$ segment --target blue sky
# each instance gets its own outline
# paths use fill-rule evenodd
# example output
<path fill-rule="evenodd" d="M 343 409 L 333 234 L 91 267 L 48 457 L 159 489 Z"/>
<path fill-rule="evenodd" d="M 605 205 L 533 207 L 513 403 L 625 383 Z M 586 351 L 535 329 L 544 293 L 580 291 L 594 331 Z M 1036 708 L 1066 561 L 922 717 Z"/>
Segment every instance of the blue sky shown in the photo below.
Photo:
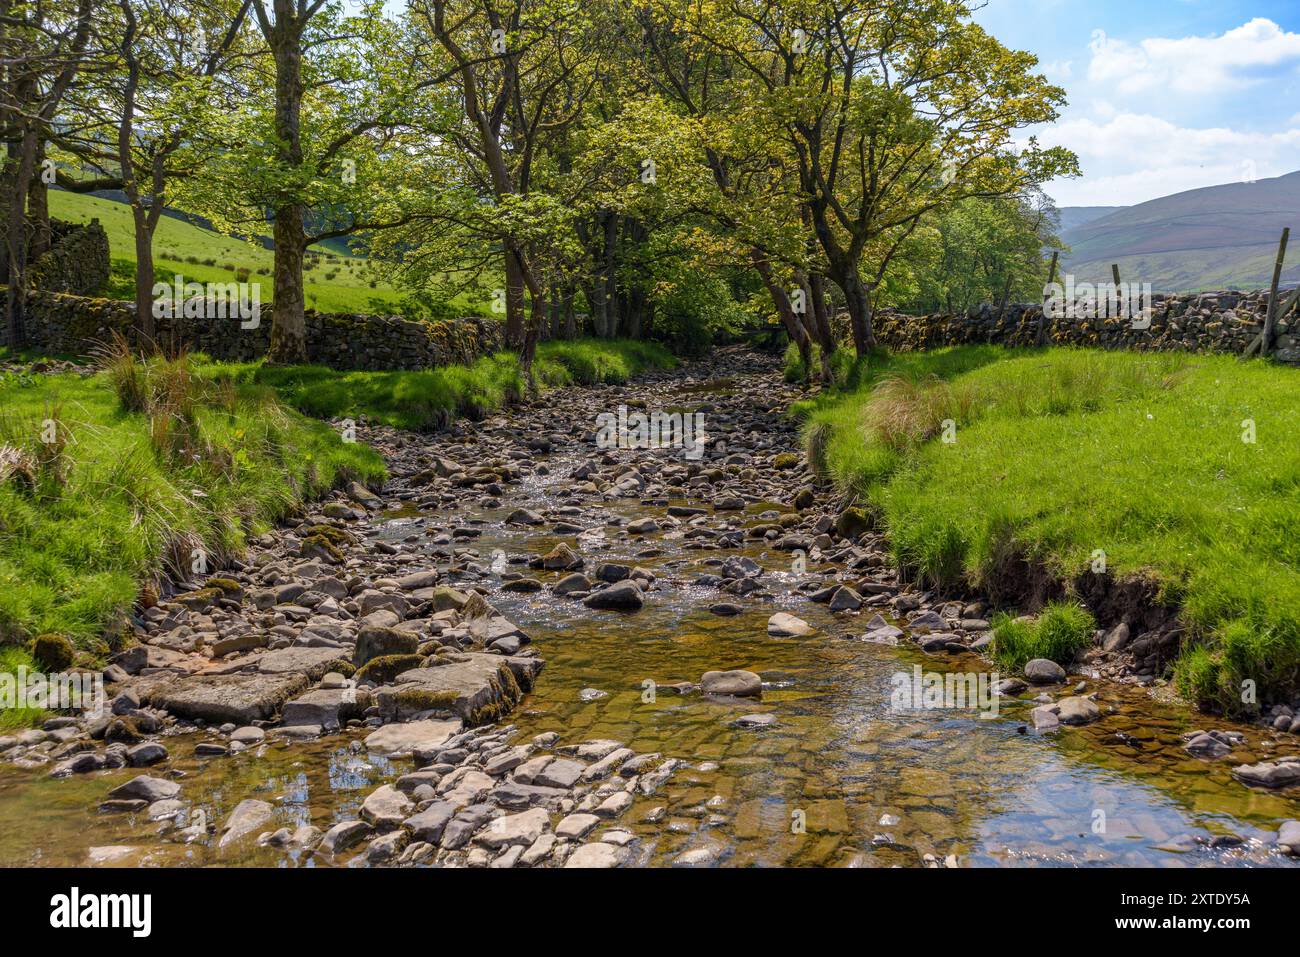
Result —
<path fill-rule="evenodd" d="M 974 18 L 1006 45 L 1036 53 L 1043 73 L 1067 90 L 1069 103 L 1057 125 L 1036 131 L 1043 144 L 1068 146 L 1079 155 L 1083 177 L 1049 184 L 1048 191 L 1060 205 L 1128 205 L 1186 189 L 1278 175 L 1300 169 L 1300 3 L 1263 0 L 1241 3 L 1212 0 L 989 0 Z"/>

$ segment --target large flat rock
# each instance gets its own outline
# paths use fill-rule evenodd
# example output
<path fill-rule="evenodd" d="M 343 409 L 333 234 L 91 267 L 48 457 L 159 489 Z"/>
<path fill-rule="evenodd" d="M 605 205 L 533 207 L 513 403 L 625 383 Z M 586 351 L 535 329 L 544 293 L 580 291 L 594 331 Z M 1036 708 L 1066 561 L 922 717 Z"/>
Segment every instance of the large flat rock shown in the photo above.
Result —
<path fill-rule="evenodd" d="M 364 741 L 367 748 L 380 754 L 391 756 L 413 755 L 419 757 L 435 753 L 454 735 L 462 730 L 462 722 L 457 719 L 443 720 L 425 720 L 385 725 L 368 735 Z"/>
<path fill-rule="evenodd" d="M 149 704 L 165 710 L 178 717 L 192 719 L 201 719 L 214 723 L 232 722 L 246 726 L 256 720 L 269 720 L 275 716 L 286 701 L 302 692 L 309 684 L 307 676 L 300 673 L 277 674 L 200 675 L 175 681 L 160 687 L 151 694 Z"/>
<path fill-rule="evenodd" d="M 327 672 L 339 670 L 339 666 L 349 663 L 351 652 L 347 649 L 293 647 L 265 653 L 256 660 L 255 669 L 258 674 L 280 674 L 299 673 L 304 674 L 313 682 L 319 681 Z"/>
<path fill-rule="evenodd" d="M 381 714 L 403 717 L 427 710 L 441 709 L 452 711 L 472 726 L 496 721 L 509 712 L 519 701 L 523 692 L 516 671 L 506 657 L 482 653 L 451 656 L 445 663 L 411 670 L 398 675 L 395 684 L 375 692 Z M 527 680 L 530 688 L 533 671 Z M 537 659 L 520 659 L 531 663 Z"/>

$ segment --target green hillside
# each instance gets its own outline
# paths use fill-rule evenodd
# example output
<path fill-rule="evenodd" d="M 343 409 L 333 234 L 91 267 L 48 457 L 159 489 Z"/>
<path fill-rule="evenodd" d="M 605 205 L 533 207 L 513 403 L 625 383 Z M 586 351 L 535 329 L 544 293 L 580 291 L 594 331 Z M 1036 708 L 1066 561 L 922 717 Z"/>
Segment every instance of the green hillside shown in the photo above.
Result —
<path fill-rule="evenodd" d="M 169 217 L 161 218 L 154 239 L 155 279 L 168 282 L 177 273 L 186 279 L 205 283 L 245 280 L 260 283 L 262 301 L 272 300 L 272 250 Z M 403 297 L 403 293 L 377 277 L 364 257 L 342 255 L 325 247 L 312 247 L 306 265 L 306 305 L 323 311 L 374 312 L 391 310 Z M 55 218 L 79 223 L 97 218 L 108 234 L 114 275 L 108 294 L 118 298 L 133 299 L 135 258 L 133 225 L 130 210 L 124 203 L 98 197 L 61 191 L 50 191 L 50 213 Z M 457 299 L 454 303 L 468 313 L 481 311 L 484 307 Z"/>
<path fill-rule="evenodd" d="M 1122 279 L 1151 284 L 1156 291 L 1170 292 L 1260 288 L 1269 285 L 1279 237 L 1284 226 L 1300 233 L 1300 171 L 1279 177 L 1191 190 L 1114 211 L 1064 230 L 1061 238 L 1071 247 L 1063 268 L 1081 281 L 1109 281 L 1112 262 L 1120 265 Z M 1300 283 L 1300 250 L 1294 242 L 1282 277 L 1287 284 Z"/>

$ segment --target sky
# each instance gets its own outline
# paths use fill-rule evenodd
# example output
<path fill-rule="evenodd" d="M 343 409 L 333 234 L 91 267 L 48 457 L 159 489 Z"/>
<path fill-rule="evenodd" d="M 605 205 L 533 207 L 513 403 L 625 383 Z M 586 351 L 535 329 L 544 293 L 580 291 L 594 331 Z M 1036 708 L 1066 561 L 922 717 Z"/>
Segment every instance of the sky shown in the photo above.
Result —
<path fill-rule="evenodd" d="M 1006 46 L 1035 53 L 1045 76 L 1067 91 L 1068 103 L 1056 124 L 1034 130 L 1043 146 L 1064 145 L 1079 155 L 1082 177 L 1051 182 L 1045 189 L 1060 206 L 1124 206 L 1198 187 L 1268 178 L 1300 169 L 1300 1 L 1256 0 L 1235 3 L 1216 0 L 988 0 L 974 18 Z"/>

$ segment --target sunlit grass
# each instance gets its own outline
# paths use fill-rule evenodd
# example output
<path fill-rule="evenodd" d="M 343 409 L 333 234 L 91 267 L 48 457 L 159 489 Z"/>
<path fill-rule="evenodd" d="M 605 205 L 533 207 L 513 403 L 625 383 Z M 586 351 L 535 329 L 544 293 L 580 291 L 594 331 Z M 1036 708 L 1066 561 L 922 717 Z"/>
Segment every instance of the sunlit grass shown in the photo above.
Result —
<path fill-rule="evenodd" d="M 1300 444 L 1295 440 L 1300 401 L 1300 371 L 1226 356 L 1178 356 L 1075 350 L 1013 351 L 977 346 L 869 359 L 856 391 L 829 394 L 800 408 L 812 459 L 841 485 L 856 492 L 886 525 L 898 562 L 932 584 L 989 587 L 1012 555 L 1042 564 L 1065 581 L 1085 571 L 1101 551 L 1111 574 L 1154 573 L 1167 600 L 1181 603 L 1191 634 L 1177 668 L 1180 687 L 1187 694 L 1230 710 L 1241 707 L 1241 682 L 1253 680 L 1265 695 L 1291 696 L 1300 685 Z M 951 419 L 950 443 L 936 423 Z"/>

